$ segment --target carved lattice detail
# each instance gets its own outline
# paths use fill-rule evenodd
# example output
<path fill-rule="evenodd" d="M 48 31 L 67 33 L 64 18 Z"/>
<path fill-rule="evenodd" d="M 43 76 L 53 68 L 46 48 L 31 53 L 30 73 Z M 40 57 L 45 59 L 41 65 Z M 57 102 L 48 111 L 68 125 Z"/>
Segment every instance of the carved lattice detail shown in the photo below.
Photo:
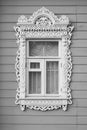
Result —
<path fill-rule="evenodd" d="M 25 16 L 20 16 L 18 20 L 17 26 L 15 28 L 18 46 L 18 48 L 16 60 L 16 66 L 15 64 L 17 78 L 18 84 L 18 86 L 16 98 L 16 104 L 20 104 L 21 110 L 25 110 L 25 108 L 27 108 L 44 111 L 48 110 L 52 110 L 56 109 L 61 108 L 65 111 L 67 109 L 67 105 L 70 104 L 72 104 L 71 97 L 71 93 L 69 82 L 70 84 L 71 76 L 72 64 L 71 59 L 71 55 L 70 51 L 69 46 L 71 42 L 72 31 L 74 27 L 70 25 L 69 20 L 67 16 L 62 16 L 59 18 L 50 11 L 44 7 L 43 7 L 36 12 L 34 14 L 28 18 Z M 25 53 L 26 39 L 28 39 L 29 38 L 51 38 L 56 39 L 54 38 L 61 39 L 62 49 L 62 85 L 60 94 L 57 99 L 53 99 L 53 100 L 48 99 L 32 100 L 28 98 L 30 97 L 26 97 L 25 86 Z"/>

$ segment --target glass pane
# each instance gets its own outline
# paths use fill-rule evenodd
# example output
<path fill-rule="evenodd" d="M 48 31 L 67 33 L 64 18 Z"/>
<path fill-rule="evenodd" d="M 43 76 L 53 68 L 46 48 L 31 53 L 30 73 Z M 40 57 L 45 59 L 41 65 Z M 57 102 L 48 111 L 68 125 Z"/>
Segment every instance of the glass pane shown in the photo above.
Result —
<path fill-rule="evenodd" d="M 58 42 L 56 41 L 48 41 L 50 42 L 46 42 L 45 45 L 45 56 L 58 56 Z"/>
<path fill-rule="evenodd" d="M 37 68 L 35 69 L 40 68 L 40 63 L 35 62 L 31 62 L 30 64 L 30 68 L 35 68 L 33 69 Z"/>
<path fill-rule="evenodd" d="M 41 92 L 41 72 L 29 72 L 29 94 L 40 94 Z"/>
<path fill-rule="evenodd" d="M 30 41 L 29 44 L 29 56 L 58 56 L 58 41 Z"/>
<path fill-rule="evenodd" d="M 29 56 L 43 56 L 43 44 L 39 41 L 30 41 L 29 44 Z"/>
<path fill-rule="evenodd" d="M 47 61 L 46 64 L 46 93 L 49 94 L 58 94 L 58 61 Z"/>

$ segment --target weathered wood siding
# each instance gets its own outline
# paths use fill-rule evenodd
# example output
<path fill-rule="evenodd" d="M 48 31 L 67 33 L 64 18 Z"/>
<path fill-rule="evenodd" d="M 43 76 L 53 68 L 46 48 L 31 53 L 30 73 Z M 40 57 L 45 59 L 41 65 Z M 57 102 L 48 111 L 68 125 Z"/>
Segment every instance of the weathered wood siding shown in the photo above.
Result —
<path fill-rule="evenodd" d="M 87 0 L 34 0 L 0 0 L 0 130 L 87 130 Z M 15 60 L 17 48 L 16 41 L 15 33 L 13 27 L 15 26 L 19 16 L 24 15 L 28 16 L 38 9 L 43 6 L 45 6 L 59 16 L 63 14 L 68 16 L 72 22 L 72 23 L 75 27 L 74 33 L 72 38 L 72 42 L 71 49 L 72 55 L 73 69 L 71 86 L 72 92 L 73 101 L 73 105 L 69 107 L 68 111 L 65 112 L 61 110 L 55 111 L 45 112 L 41 112 L 29 110 L 25 111 L 27 112 L 22 112 L 19 108 L 19 107 L 15 105 L 15 98 L 17 85 L 15 71 Z"/>

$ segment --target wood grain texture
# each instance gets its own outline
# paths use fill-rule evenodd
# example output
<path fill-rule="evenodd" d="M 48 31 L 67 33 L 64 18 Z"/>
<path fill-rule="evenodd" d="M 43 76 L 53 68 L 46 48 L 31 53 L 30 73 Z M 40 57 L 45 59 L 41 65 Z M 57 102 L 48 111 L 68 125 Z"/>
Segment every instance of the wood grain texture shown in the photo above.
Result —
<path fill-rule="evenodd" d="M 59 130 L 57 129 L 62 130 L 66 129 L 65 130 L 71 129 L 69 130 L 71 130 L 75 129 L 73 130 L 77 130 L 76 127 L 76 125 L 31 125 L 27 124 L 29 125 L 19 124 L 20 125 L 16 124 L 17 125 L 11 124 L 13 125 L 9 124 L 5 124 L 7 125 L 0 125 L 1 130 L 25 130 L 23 129 L 27 130 L 25 129 L 36 130 L 45 130 L 43 129 L 48 130 L 48 129 L 51 130 Z M 82 129 L 85 130 L 87 129 Z M 85 128 L 87 128 L 86 126 Z M 80 128 L 80 130 L 81 130 L 81 129 Z"/>
<path fill-rule="evenodd" d="M 7 106 L 7 107 L 2 106 L 1 108 L 0 106 L 0 117 L 1 115 L 4 116 L 8 116 L 6 115 L 15 116 L 39 116 L 37 115 L 42 116 L 77 116 L 77 112 L 78 110 L 78 115 L 81 116 L 87 116 L 87 108 L 83 107 L 80 107 L 72 106 L 72 108 L 69 108 L 68 111 L 65 112 L 60 110 L 61 109 L 57 110 L 48 112 L 45 113 L 40 111 L 40 112 L 35 111 L 31 110 L 27 110 L 26 112 L 19 111 L 21 110 L 19 108 L 14 106 L 14 107 Z"/>
<path fill-rule="evenodd" d="M 3 80 L 1 83 L 0 81 L 0 90 L 16 90 L 18 85 L 17 82 L 17 81 L 12 82 L 10 81 L 5 82 L 7 81 L 4 82 Z M 72 90 L 76 91 L 74 90 L 79 91 L 85 91 L 86 90 L 87 92 L 87 82 L 81 82 L 77 81 L 79 82 L 75 81 L 77 82 L 73 81 L 75 82 L 71 82 L 70 86 Z"/>
<path fill-rule="evenodd" d="M 65 124 L 75 124 L 76 122 L 76 117 L 72 116 L 61 116 L 63 117 L 59 116 L 25 116 L 27 117 L 23 116 L 0 116 L 0 124 L 26 124 L 27 125 L 32 124 L 36 124 L 41 125 L 39 124 L 44 124 L 49 125 L 47 124 L 52 125 L 53 125 L 62 124 L 60 125 Z M 85 117 L 81 120 L 83 121 Z M 86 124 L 86 121 L 85 122 Z"/>
<path fill-rule="evenodd" d="M 21 6 L 2 6 L 0 9 L 0 14 L 31 14 L 36 11 L 40 8 L 42 7 L 40 6 L 25 6 L 27 7 L 23 6 L 22 5 L 22 9 Z M 57 14 L 73 14 L 71 13 L 75 14 L 76 12 L 76 7 L 74 6 L 70 6 L 72 7 L 68 6 L 63 6 L 65 7 L 59 6 L 54 6 L 56 7 L 52 6 L 46 6 L 47 8 Z M 85 11 L 85 8 L 84 9 Z"/>
<path fill-rule="evenodd" d="M 0 3 L 0 4 L 4 6 L 7 5 L 15 6 L 13 5 L 20 6 L 38 6 L 39 5 L 43 6 L 46 5 L 44 6 L 48 5 L 52 5 L 56 6 L 54 5 L 58 6 L 62 5 L 60 6 L 67 5 L 65 6 L 69 5 L 73 6 L 71 5 L 76 5 L 77 4 L 76 0 L 71 1 L 67 0 L 66 1 L 66 2 L 59 0 L 60 1 L 55 0 L 55 2 L 51 0 L 47 0 L 49 1 L 45 0 L 44 1 L 42 0 L 31 0 L 33 1 L 28 0 L 22 1 L 24 0 L 19 1 L 21 0 L 14 0 L 16 1 L 8 0 L 9 1 L 5 0 L 1 0 Z M 84 3 L 86 4 L 85 0 Z"/>
<path fill-rule="evenodd" d="M 9 81 L 14 82 L 16 81 L 16 74 L 14 73 L 0 73 L 0 81 L 3 82 L 1 81 L 6 82 L 8 81 L 9 83 Z M 72 76 L 72 83 L 73 81 L 78 82 L 76 81 L 83 82 L 87 82 L 87 72 L 86 74 L 80 73 L 73 73 Z"/>
<path fill-rule="evenodd" d="M 15 73 L 16 72 L 15 65 L 16 64 L 11 64 L 7 65 L 3 64 L 4 65 L 0 65 L 0 73 Z M 73 67 L 72 72 L 75 73 L 83 73 L 81 74 L 85 73 L 86 75 L 87 71 L 87 65 L 73 65 Z"/>
<path fill-rule="evenodd" d="M 4 40 L 0 40 L 0 48 L 17 48 L 16 39 L 14 40 L 10 40 L 12 39 L 7 40 L 3 39 Z M 70 47 L 73 48 L 78 47 L 76 48 L 80 47 L 78 48 L 82 47 L 85 48 L 83 47 L 87 47 L 87 40 L 83 39 L 79 40 L 80 39 L 76 40 L 73 40 Z"/>
<path fill-rule="evenodd" d="M 49 130 L 86 130 L 87 128 L 87 0 L 54 0 L 55 1 L 49 0 L 0 0 L 0 130 L 24 130 L 28 129 L 33 130 L 44 130 L 42 129 Z M 73 67 L 72 72 L 72 80 L 70 84 L 72 91 L 73 103 L 70 107 L 69 105 L 68 111 L 65 112 L 61 110 L 46 112 L 40 112 L 36 111 L 28 110 L 25 112 L 20 111 L 19 107 L 15 105 L 15 100 L 16 90 L 18 85 L 17 84 L 15 70 L 15 61 L 17 48 L 15 32 L 13 27 L 16 25 L 18 18 L 20 15 L 24 15 L 28 17 L 35 11 L 41 7 L 44 6 L 52 11 L 59 17 L 61 16 L 59 15 L 67 15 L 74 26 L 75 27 L 74 32 L 72 38 L 72 43 L 70 47 L 71 50 Z"/>

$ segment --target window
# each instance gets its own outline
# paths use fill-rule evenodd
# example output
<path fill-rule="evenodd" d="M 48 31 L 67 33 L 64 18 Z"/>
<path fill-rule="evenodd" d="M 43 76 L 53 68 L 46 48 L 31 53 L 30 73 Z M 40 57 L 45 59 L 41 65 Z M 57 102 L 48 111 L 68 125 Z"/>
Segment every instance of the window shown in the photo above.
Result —
<path fill-rule="evenodd" d="M 44 7 L 43 7 L 37 11 L 31 16 L 28 18 L 24 16 L 20 16 L 18 20 L 17 26 L 15 28 L 17 40 L 18 48 L 15 67 L 16 69 L 16 73 L 18 85 L 15 103 L 19 105 L 22 111 L 26 109 L 27 108 L 34 110 L 39 110 L 43 111 L 52 110 L 60 108 L 62 108 L 64 111 L 67 110 L 67 105 L 72 103 L 70 89 L 71 72 L 72 68 L 71 55 L 70 51 L 69 46 L 71 42 L 70 39 L 72 34 L 73 26 L 70 25 L 69 20 L 67 16 L 62 16 L 59 18 L 50 11 Z"/>
<path fill-rule="evenodd" d="M 45 97 L 57 96 L 59 92 L 59 86 L 60 82 L 59 77 L 61 70 L 60 64 L 61 62 L 61 45 L 59 40 L 28 40 L 27 43 L 27 67 L 28 65 L 27 74 L 27 95 L 33 97 L 38 98 L 39 95 L 40 96 L 47 98 Z M 37 97 L 35 97 L 36 95 Z"/>

